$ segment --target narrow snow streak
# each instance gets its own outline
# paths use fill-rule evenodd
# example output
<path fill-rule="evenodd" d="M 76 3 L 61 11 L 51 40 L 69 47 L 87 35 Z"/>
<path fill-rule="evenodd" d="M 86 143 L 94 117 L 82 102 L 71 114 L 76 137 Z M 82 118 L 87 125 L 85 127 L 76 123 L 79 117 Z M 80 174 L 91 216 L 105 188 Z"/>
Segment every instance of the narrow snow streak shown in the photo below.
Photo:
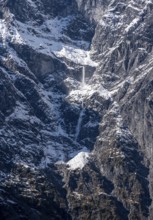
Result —
<path fill-rule="evenodd" d="M 84 89 L 86 84 L 85 79 L 86 75 L 84 74 L 86 74 L 85 70 L 85 66 L 83 66 L 82 69 L 82 83 L 81 81 L 82 86 L 82 90 L 83 90 L 85 90 Z M 82 109 L 84 107 L 84 103 L 82 98 Z M 83 91 L 82 91 L 82 96 L 83 95 Z"/>
<path fill-rule="evenodd" d="M 81 127 L 84 114 L 84 111 L 86 110 L 82 109 L 80 113 L 80 114 L 76 128 L 75 142 L 76 140 L 77 142 L 78 136 L 79 136 Z"/>
<path fill-rule="evenodd" d="M 83 66 L 82 71 L 82 86 L 84 87 L 86 83 L 85 80 L 85 66 Z"/>
<path fill-rule="evenodd" d="M 83 118 L 85 111 L 83 107 L 84 107 L 84 103 L 82 98 L 82 109 L 80 113 L 80 114 L 76 128 L 75 142 L 76 140 L 77 142 L 78 136 L 79 136 L 82 123 Z M 86 74 L 85 70 L 85 66 L 83 66 L 82 69 L 82 80 L 81 85 L 82 83 L 82 88 L 83 90 L 86 84 L 85 79 L 86 75 L 84 74 Z"/>

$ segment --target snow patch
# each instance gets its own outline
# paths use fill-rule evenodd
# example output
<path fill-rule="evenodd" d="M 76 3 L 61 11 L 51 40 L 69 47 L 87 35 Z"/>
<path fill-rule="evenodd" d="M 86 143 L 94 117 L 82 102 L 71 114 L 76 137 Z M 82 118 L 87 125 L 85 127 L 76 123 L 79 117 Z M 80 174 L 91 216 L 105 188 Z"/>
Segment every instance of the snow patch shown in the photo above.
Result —
<path fill-rule="evenodd" d="M 76 156 L 67 162 L 67 166 L 68 165 L 70 170 L 82 169 L 88 162 L 90 153 L 86 152 L 79 152 Z"/>
<path fill-rule="evenodd" d="M 27 45 L 40 52 L 52 56 L 63 57 L 75 63 L 83 65 L 97 66 L 97 63 L 91 60 L 90 55 L 89 46 L 90 48 L 90 43 L 86 41 L 82 40 L 73 40 L 64 34 L 70 21 L 75 18 L 72 16 L 67 16 L 69 17 L 58 19 L 60 18 L 49 19 L 44 22 L 40 27 L 33 22 L 24 23 L 17 21 L 15 21 L 13 26 L 11 26 L 8 28 L 6 23 L 4 20 L 0 20 L 0 36 L 2 39 L 3 45 L 5 48 L 8 40 L 17 44 Z M 32 4 L 35 4 L 31 0 L 27 0 Z"/>
<path fill-rule="evenodd" d="M 15 120 L 28 121 L 32 124 L 38 123 L 39 124 L 40 124 L 40 120 L 35 116 L 31 116 L 30 117 L 29 112 L 25 105 L 22 104 L 17 101 L 16 103 L 16 107 L 14 109 L 13 113 L 6 118 L 6 122 L 16 119 Z"/>
<path fill-rule="evenodd" d="M 2 40 L 4 48 L 5 46 L 6 48 L 7 31 L 7 27 L 5 23 L 5 20 L 0 20 L 0 36 Z"/>
<path fill-rule="evenodd" d="M 75 47 L 77 48 L 71 46 L 63 45 L 63 48 L 62 46 L 61 50 L 54 51 L 55 54 L 59 57 L 65 57 L 70 60 L 77 64 L 93 66 L 95 66 L 96 68 L 97 64 L 96 62 L 91 60 L 90 55 L 90 51 L 88 51 Z"/>
<path fill-rule="evenodd" d="M 130 31 L 131 29 L 137 25 L 140 20 L 140 18 L 136 18 L 126 27 L 125 31 L 126 33 Z"/>

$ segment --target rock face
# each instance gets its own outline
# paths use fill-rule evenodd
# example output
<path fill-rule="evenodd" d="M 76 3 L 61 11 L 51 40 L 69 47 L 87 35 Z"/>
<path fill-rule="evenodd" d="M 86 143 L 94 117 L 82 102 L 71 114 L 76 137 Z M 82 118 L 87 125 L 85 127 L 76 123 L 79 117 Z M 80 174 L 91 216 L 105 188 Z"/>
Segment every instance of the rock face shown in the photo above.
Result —
<path fill-rule="evenodd" d="M 20 219 L 37 220 L 66 219 L 80 220 L 93 219 L 148 220 L 153 218 L 153 161 L 153 69 L 152 51 L 153 41 L 153 0 L 114 0 L 110 1 L 102 0 L 8 0 L 1 0 L 0 5 L 0 159 L 0 216 L 2 220 Z"/>

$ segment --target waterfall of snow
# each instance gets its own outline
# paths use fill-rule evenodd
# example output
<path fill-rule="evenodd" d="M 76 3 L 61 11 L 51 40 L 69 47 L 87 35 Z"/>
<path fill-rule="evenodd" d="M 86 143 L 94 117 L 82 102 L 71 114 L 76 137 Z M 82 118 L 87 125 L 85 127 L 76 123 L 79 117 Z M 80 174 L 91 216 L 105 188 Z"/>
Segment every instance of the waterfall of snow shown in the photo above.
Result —
<path fill-rule="evenodd" d="M 85 80 L 85 66 L 83 66 L 82 69 L 82 80 L 81 85 L 82 83 L 82 88 L 84 88 L 86 83 Z M 83 96 L 82 99 L 82 109 L 84 105 L 83 100 Z"/>
<path fill-rule="evenodd" d="M 82 71 L 82 86 L 85 86 L 85 66 L 83 66 Z"/>
<path fill-rule="evenodd" d="M 80 131 L 83 117 L 84 115 L 84 109 L 82 109 L 80 113 L 80 114 L 76 128 L 75 141 L 77 141 Z"/>
<path fill-rule="evenodd" d="M 85 109 L 84 111 L 84 106 L 83 97 L 82 99 L 82 109 L 79 116 L 78 122 L 76 127 L 75 140 L 76 141 L 77 141 L 80 131 L 83 118 L 84 114 Z M 85 66 L 83 66 L 82 69 L 82 80 L 81 85 L 82 83 L 82 89 L 84 87 L 86 83 L 85 80 Z"/>

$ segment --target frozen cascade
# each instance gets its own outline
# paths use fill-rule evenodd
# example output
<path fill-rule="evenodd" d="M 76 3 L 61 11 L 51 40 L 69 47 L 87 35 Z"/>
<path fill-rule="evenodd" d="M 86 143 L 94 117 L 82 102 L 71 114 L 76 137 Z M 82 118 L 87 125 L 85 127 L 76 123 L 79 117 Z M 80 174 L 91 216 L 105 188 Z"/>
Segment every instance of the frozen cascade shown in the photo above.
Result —
<path fill-rule="evenodd" d="M 85 111 L 83 107 L 84 106 L 83 99 L 82 100 L 82 109 L 80 113 L 80 114 L 76 128 L 75 142 L 76 141 L 77 141 L 79 135 L 82 122 L 83 117 L 84 115 L 84 111 Z M 85 66 L 83 66 L 82 69 L 82 80 L 81 85 L 82 83 L 82 89 L 84 87 L 86 83 L 85 82 Z"/>
<path fill-rule="evenodd" d="M 82 81 L 81 86 L 82 84 L 82 90 L 84 88 L 86 84 L 85 79 L 85 66 L 83 66 L 82 69 Z M 83 100 L 82 98 L 82 109 L 84 105 Z"/>
<path fill-rule="evenodd" d="M 80 114 L 76 128 L 75 142 L 76 141 L 77 141 L 79 135 L 82 122 L 83 117 L 84 115 L 84 111 L 86 110 L 82 109 L 80 113 Z"/>
<path fill-rule="evenodd" d="M 82 71 L 82 85 L 84 88 L 85 84 L 85 66 L 83 66 Z"/>

